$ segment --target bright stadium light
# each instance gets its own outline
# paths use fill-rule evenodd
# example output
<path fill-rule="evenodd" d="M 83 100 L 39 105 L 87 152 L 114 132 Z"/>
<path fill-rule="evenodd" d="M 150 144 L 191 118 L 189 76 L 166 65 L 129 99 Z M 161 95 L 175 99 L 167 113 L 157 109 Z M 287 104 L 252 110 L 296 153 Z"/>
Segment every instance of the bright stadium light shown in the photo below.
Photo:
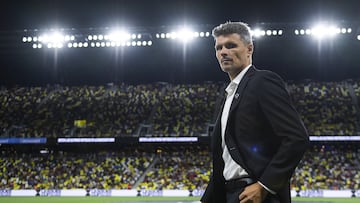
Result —
<path fill-rule="evenodd" d="M 23 37 L 22 40 L 24 43 L 27 42 L 27 37 Z"/>
<path fill-rule="evenodd" d="M 111 33 L 107 36 L 109 36 L 109 40 L 112 41 L 118 42 L 118 41 L 122 42 L 123 41 L 127 41 L 131 39 L 131 35 L 128 33 L 124 31 L 115 31 Z"/>
<path fill-rule="evenodd" d="M 360 35 L 357 35 L 357 40 L 360 40 Z"/>
<path fill-rule="evenodd" d="M 327 37 L 332 37 L 336 35 L 337 33 L 337 28 L 334 26 L 317 25 L 311 29 L 311 35 L 312 35 L 317 38 L 320 39 Z M 346 28 L 345 31 L 346 33 Z"/>
<path fill-rule="evenodd" d="M 152 41 L 148 41 L 148 46 L 151 46 L 152 45 Z"/>
<path fill-rule="evenodd" d="M 266 33 L 265 30 L 256 29 L 252 31 L 251 32 L 252 36 L 257 37 L 265 36 Z M 271 35 L 271 30 L 268 30 L 270 35 Z"/>
<path fill-rule="evenodd" d="M 187 42 L 191 41 L 194 37 L 194 32 L 192 30 L 185 28 L 177 32 L 177 36 L 176 37 L 182 41 L 186 43 Z"/>

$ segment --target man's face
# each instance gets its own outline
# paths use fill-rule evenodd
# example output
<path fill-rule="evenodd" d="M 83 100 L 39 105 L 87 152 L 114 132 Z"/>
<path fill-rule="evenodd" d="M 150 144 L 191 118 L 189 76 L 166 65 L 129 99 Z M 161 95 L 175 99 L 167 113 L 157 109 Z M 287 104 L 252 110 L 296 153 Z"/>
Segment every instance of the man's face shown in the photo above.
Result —
<path fill-rule="evenodd" d="M 228 73 L 231 79 L 232 79 L 246 67 L 251 63 L 251 59 L 253 51 L 253 44 L 245 44 L 241 39 L 239 34 L 233 33 L 234 34 L 221 35 L 216 38 L 215 43 L 216 56 L 221 68 L 224 72 Z"/>

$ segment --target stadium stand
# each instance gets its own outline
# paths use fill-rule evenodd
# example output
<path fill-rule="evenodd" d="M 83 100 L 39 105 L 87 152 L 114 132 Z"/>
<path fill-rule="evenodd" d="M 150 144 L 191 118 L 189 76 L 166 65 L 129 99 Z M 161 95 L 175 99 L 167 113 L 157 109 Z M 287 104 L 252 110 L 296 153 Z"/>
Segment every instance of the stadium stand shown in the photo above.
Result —
<path fill-rule="evenodd" d="M 220 104 L 218 96 L 226 84 L 222 83 L 207 82 L 202 84 L 175 85 L 166 83 L 162 83 L 142 85 L 129 85 L 123 84 L 117 85 L 72 87 L 66 86 L 26 87 L 1 88 L 0 95 L 1 108 L 0 113 L 0 119 L 1 137 L 106 137 L 137 136 L 141 135 L 158 137 L 177 136 L 192 136 L 207 135 L 208 126 L 215 122 L 216 110 Z M 357 135 L 360 115 L 358 98 L 360 94 L 359 81 L 326 82 L 305 81 L 301 82 L 288 82 L 287 86 L 295 105 L 301 116 L 310 135 Z"/>
<path fill-rule="evenodd" d="M 76 188 L 89 189 L 129 189 L 133 188 L 150 190 L 178 189 L 187 190 L 204 189 L 208 181 L 211 168 L 211 158 L 208 146 L 191 145 L 181 146 L 168 145 L 159 147 L 139 146 L 126 147 L 121 149 L 97 150 L 89 148 L 77 152 L 71 151 L 55 150 L 43 155 L 34 149 L 30 151 L 12 150 L 1 148 L 0 170 L 0 189 L 71 189 Z M 360 189 L 360 163 L 358 157 L 360 157 L 360 149 L 358 144 L 315 144 L 308 151 L 296 170 L 291 180 L 291 188 L 297 190 L 306 190 L 329 189 L 333 190 L 354 189 Z"/>

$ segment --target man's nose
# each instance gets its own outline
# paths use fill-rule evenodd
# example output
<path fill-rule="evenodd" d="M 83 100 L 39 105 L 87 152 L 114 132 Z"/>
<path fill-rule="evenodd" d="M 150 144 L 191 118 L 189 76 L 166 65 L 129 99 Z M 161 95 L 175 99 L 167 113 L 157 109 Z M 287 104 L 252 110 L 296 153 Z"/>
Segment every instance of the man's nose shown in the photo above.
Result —
<path fill-rule="evenodd" d="M 228 54 L 228 49 L 224 48 L 223 47 L 220 51 L 220 55 L 223 56 L 229 55 Z"/>

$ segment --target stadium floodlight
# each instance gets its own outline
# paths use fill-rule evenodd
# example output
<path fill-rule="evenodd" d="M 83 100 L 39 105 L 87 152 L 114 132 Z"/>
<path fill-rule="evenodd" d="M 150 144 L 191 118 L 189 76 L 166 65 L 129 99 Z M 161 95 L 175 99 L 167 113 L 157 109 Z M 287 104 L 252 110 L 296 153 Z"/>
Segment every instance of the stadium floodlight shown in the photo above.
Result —
<path fill-rule="evenodd" d="M 72 43 L 71 42 L 67 44 L 68 48 L 72 48 Z"/>
<path fill-rule="evenodd" d="M 132 41 L 131 44 L 132 46 L 136 46 L 136 41 Z"/>
<path fill-rule="evenodd" d="M 106 44 L 106 47 L 110 47 L 111 45 L 111 43 L 110 42 L 106 42 L 105 46 Z"/>
<path fill-rule="evenodd" d="M 100 45 L 101 47 L 105 47 L 106 46 L 105 42 L 101 42 Z"/>
<path fill-rule="evenodd" d="M 295 29 L 294 33 L 296 34 L 294 35 L 299 35 L 299 30 Z"/>
<path fill-rule="evenodd" d="M 349 27 L 347 30 L 347 33 L 351 33 L 352 31 L 351 27 L 350 29 Z"/>
<path fill-rule="evenodd" d="M 267 30 L 266 33 L 266 35 L 271 36 L 272 35 L 272 31 L 271 30 Z"/>
<path fill-rule="evenodd" d="M 210 32 L 206 32 L 205 35 L 207 37 L 211 36 L 210 35 Z"/>
<path fill-rule="evenodd" d="M 98 36 L 98 40 L 103 40 L 104 38 L 105 37 L 101 34 L 99 35 Z"/>
<path fill-rule="evenodd" d="M 166 37 L 165 33 L 161 33 L 160 37 L 163 39 Z"/>
<path fill-rule="evenodd" d="M 78 47 L 81 47 L 79 48 L 83 47 L 83 43 L 81 42 L 79 42 L 78 45 Z"/>
<path fill-rule="evenodd" d="M 42 44 L 39 43 L 37 47 L 40 49 L 41 47 L 42 49 Z"/>
<path fill-rule="evenodd" d="M 38 37 L 34 36 L 36 37 L 33 37 L 33 41 L 36 42 L 38 41 Z"/>
<path fill-rule="evenodd" d="M 23 37 L 22 40 L 24 43 L 27 42 L 27 37 Z"/>
<path fill-rule="evenodd" d="M 84 47 L 88 47 L 88 43 L 86 42 L 84 43 L 83 44 Z"/>
<path fill-rule="evenodd" d="M 100 42 L 96 42 L 96 47 L 100 47 Z"/>
<path fill-rule="evenodd" d="M 329 26 L 321 25 L 317 25 L 311 29 L 311 35 L 312 35 L 317 38 L 320 39 L 327 37 L 332 37 L 336 35 L 337 33 L 337 29 L 336 27 L 331 25 Z M 346 33 L 346 28 L 345 31 Z"/>
<path fill-rule="evenodd" d="M 152 45 L 152 41 L 148 41 L 148 46 L 151 46 Z"/>
<path fill-rule="evenodd" d="M 28 42 L 31 42 L 32 41 L 32 37 L 29 36 L 27 39 Z"/>
<path fill-rule="evenodd" d="M 204 37 L 205 35 L 205 33 L 204 32 L 200 32 L 199 35 L 200 37 Z"/>
<path fill-rule="evenodd" d="M 194 35 L 195 31 L 194 33 L 191 29 L 187 28 L 184 28 L 182 29 L 175 34 L 177 34 L 176 37 L 177 38 L 181 40 L 182 42 L 186 43 L 192 40 L 193 39 L 195 34 Z"/>
<path fill-rule="evenodd" d="M 93 47 L 95 47 L 95 43 L 93 42 L 91 42 L 90 46 Z"/>
<path fill-rule="evenodd" d="M 166 33 L 165 38 L 170 38 L 171 37 L 171 33 Z"/>
<path fill-rule="evenodd" d="M 305 30 L 303 29 L 300 30 L 300 35 L 304 35 L 305 34 Z"/>
<path fill-rule="evenodd" d="M 64 41 L 70 41 L 70 36 L 69 35 L 65 35 L 64 39 L 66 40 Z"/>
<path fill-rule="evenodd" d="M 38 48 L 37 44 L 33 44 L 33 46 L 32 46 L 34 49 Z"/>
<path fill-rule="evenodd" d="M 98 36 L 97 35 L 93 35 L 92 39 L 93 37 L 93 40 L 97 40 L 98 38 Z"/>
<path fill-rule="evenodd" d="M 118 42 L 127 41 L 131 39 L 131 35 L 128 33 L 124 31 L 115 31 L 111 33 L 108 36 L 110 41 Z"/>
<path fill-rule="evenodd" d="M 256 29 L 252 31 L 251 32 L 252 36 L 257 37 L 265 36 L 266 32 L 264 31 L 266 30 Z M 268 30 L 270 35 L 271 35 L 271 30 Z"/>
<path fill-rule="evenodd" d="M 78 47 L 78 43 L 76 41 L 74 44 L 73 42 L 73 47 L 76 48 Z"/>
<path fill-rule="evenodd" d="M 88 35 L 88 40 L 92 40 L 93 39 L 92 35 Z"/>
<path fill-rule="evenodd" d="M 140 41 L 135 42 L 137 43 L 137 46 L 141 46 L 142 44 L 142 42 Z"/>
<path fill-rule="evenodd" d="M 307 29 L 305 31 L 306 36 L 307 35 L 311 35 L 312 31 L 313 30 Z"/>
<path fill-rule="evenodd" d="M 357 35 L 357 40 L 360 40 L 360 35 Z"/>
<path fill-rule="evenodd" d="M 156 35 L 155 35 L 157 39 L 160 38 L 160 34 L 156 33 Z"/>

